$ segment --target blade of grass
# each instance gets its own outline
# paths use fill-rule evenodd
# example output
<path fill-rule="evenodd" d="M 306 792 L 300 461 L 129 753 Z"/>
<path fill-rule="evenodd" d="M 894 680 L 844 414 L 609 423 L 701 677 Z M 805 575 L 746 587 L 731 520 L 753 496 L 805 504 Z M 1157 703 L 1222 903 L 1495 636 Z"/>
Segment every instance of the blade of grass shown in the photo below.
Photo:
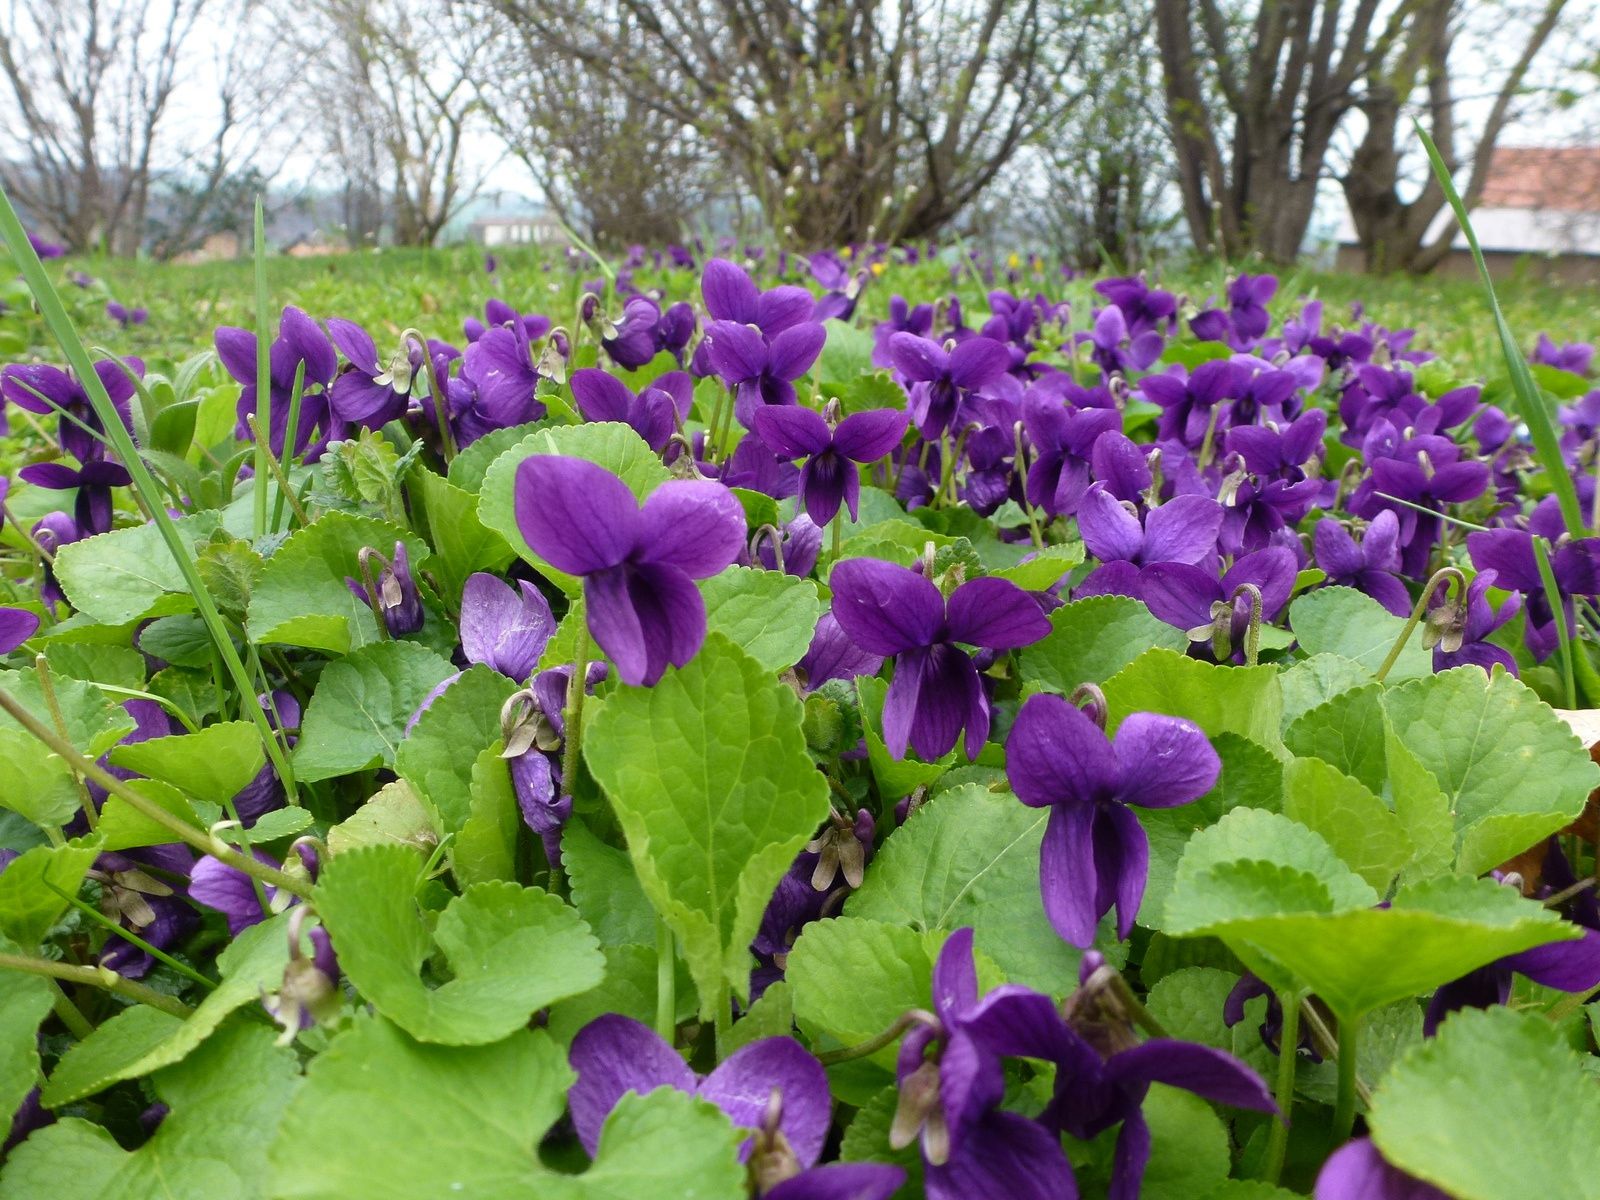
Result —
<path fill-rule="evenodd" d="M 33 294 L 42 317 L 86 393 L 116 453 L 131 476 L 134 489 L 149 513 L 180 571 L 216 649 L 241 696 L 254 696 L 252 681 L 228 633 L 223 618 L 198 571 L 196 560 L 162 501 L 158 486 L 102 383 L 85 346 L 45 268 L 27 238 L 26 232 L 5 189 L 0 187 L 0 234 Z M 245 705 L 254 720 L 269 760 L 283 782 L 289 803 L 298 804 L 292 768 L 282 746 L 259 705 Z"/>
<path fill-rule="evenodd" d="M 253 225 L 254 291 L 257 344 L 256 359 L 256 402 L 257 416 L 270 436 L 271 426 L 270 347 L 271 343 L 265 270 L 264 215 L 262 199 L 258 194 L 255 201 Z M 260 540 L 267 528 L 267 479 L 266 446 L 258 441 L 256 452 L 253 481 L 254 485 L 254 536 Z"/>
<path fill-rule="evenodd" d="M 1562 663 L 1562 674 L 1565 691 L 1565 705 L 1567 709 L 1576 709 L 1575 665 L 1573 658 L 1575 651 L 1568 629 L 1566 612 L 1543 538 L 1534 537 L 1533 548 L 1539 573 L 1547 601 L 1554 614 Z"/>
<path fill-rule="evenodd" d="M 586 254 L 594 261 L 614 290 L 616 283 L 616 272 L 609 262 L 592 246 L 565 222 L 557 218 L 557 223 L 565 235 L 575 246 Z"/>
<path fill-rule="evenodd" d="M 1418 122 L 1413 120 L 1414 129 L 1424 144 L 1434 173 L 1444 191 L 1469 246 L 1489 302 L 1501 348 L 1521 415 L 1533 439 L 1536 457 L 1551 481 L 1567 531 L 1574 538 L 1585 536 L 1587 532 L 1575 486 L 1562 456 L 1559 439 L 1547 405 L 1534 382 L 1527 363 L 1503 314 L 1481 249 L 1467 212 L 1435 143 Z"/>
<path fill-rule="evenodd" d="M 273 532 L 277 532 L 283 520 L 283 512 L 286 500 L 292 501 L 293 497 L 288 488 L 288 472 L 293 470 L 297 456 L 296 451 L 306 363 L 302 360 L 297 365 L 291 394 L 284 450 L 287 464 L 281 468 L 271 456 L 269 443 L 267 447 L 270 463 L 280 477 L 278 492 L 274 505 L 270 527 Z M 302 525 L 308 523 L 305 514 L 296 507 Z M 264 438 L 270 438 L 270 426 L 261 432 Z"/>

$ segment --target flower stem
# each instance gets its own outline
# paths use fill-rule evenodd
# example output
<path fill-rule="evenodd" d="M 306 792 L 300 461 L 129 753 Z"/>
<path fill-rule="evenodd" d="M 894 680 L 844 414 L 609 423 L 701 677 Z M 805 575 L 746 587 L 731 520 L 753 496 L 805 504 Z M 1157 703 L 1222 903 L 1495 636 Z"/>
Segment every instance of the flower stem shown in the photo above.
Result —
<path fill-rule="evenodd" d="M 53 682 L 48 660 L 44 654 L 38 654 L 35 659 L 36 671 L 42 695 L 56 730 L 63 740 L 71 740 Z M 98 825 L 98 814 L 92 797 L 82 776 L 73 770 L 72 775 L 79 794 L 80 803 L 89 831 L 94 832 Z"/>
<path fill-rule="evenodd" d="M 729 389 L 725 386 L 718 394 L 716 402 L 711 412 L 706 428 L 705 456 L 708 463 L 715 463 L 719 458 L 717 439 L 724 408 L 729 398 Z M 694 457 L 691 446 L 688 453 L 692 462 Z"/>
<path fill-rule="evenodd" d="M 216 982 L 201 974 L 193 968 L 156 947 L 129 929 L 124 928 L 92 906 L 51 883 L 46 878 L 45 886 L 70 905 L 88 918 L 190 980 L 204 986 L 209 992 L 218 986 Z"/>
<path fill-rule="evenodd" d="M 440 449 L 444 462 L 448 465 L 455 456 L 456 449 L 449 425 L 447 410 L 447 395 L 439 380 L 436 367 L 426 341 L 420 332 L 414 329 L 406 329 L 402 335 L 402 340 L 417 345 L 421 351 L 435 413 L 436 423 L 440 438 Z"/>
<path fill-rule="evenodd" d="M 1278 997 L 1283 1013 L 1275 1094 L 1275 1101 L 1279 1110 L 1278 1119 L 1271 1124 L 1262 1177 L 1267 1183 L 1276 1184 L 1280 1177 L 1286 1153 L 1291 1113 L 1294 1101 L 1301 1004 L 1299 992 L 1283 992 Z"/>
<path fill-rule="evenodd" d="M 665 919 L 658 914 L 656 934 L 657 973 L 656 1016 L 656 1031 L 669 1045 L 674 1043 L 676 1028 L 675 959 L 675 942 L 673 933 Z"/>
<path fill-rule="evenodd" d="M 185 843 L 260 881 L 302 898 L 310 898 L 310 888 L 305 882 L 242 854 L 151 801 L 123 781 L 83 756 L 70 743 L 43 724 L 8 692 L 0 691 L 0 707 L 33 736 L 57 754 L 72 768 L 100 785 L 110 794 L 122 799 L 143 816 L 168 830 Z"/>
<path fill-rule="evenodd" d="M 717 989 L 713 1014 L 714 1042 L 716 1057 L 720 1062 L 725 1056 L 732 1025 L 731 994 L 728 983 L 724 980 Z"/>
<path fill-rule="evenodd" d="M 825 1067 L 866 1057 L 891 1044 L 915 1024 L 937 1024 L 937 1019 L 930 1013 L 923 1010 L 909 1010 L 879 1034 L 863 1042 L 839 1049 L 818 1053 L 814 1056 Z"/>
<path fill-rule="evenodd" d="M 50 985 L 54 991 L 52 1006 L 53 1012 L 76 1040 L 81 1041 L 94 1032 L 94 1025 L 88 1020 L 62 987 L 60 981 L 52 980 Z"/>
<path fill-rule="evenodd" d="M 23 955 L 0 954 L 0 969 L 15 970 L 73 983 L 99 987 L 181 1018 L 188 1018 L 193 1011 L 181 1002 L 135 981 L 126 979 L 107 967 L 81 966 Z"/>
<path fill-rule="evenodd" d="M 310 519 L 294 494 L 292 485 L 276 455 L 272 453 L 266 435 L 254 413 L 246 413 L 247 426 L 278 489 L 272 522 L 275 532 L 278 521 L 277 511 L 286 501 L 303 527 L 310 524 Z"/>
<path fill-rule="evenodd" d="M 564 719 L 565 737 L 562 754 L 561 789 L 570 797 L 573 793 L 581 756 L 582 716 L 586 689 L 590 636 L 585 613 L 585 620 L 579 627 L 577 649 L 573 666 L 573 674 L 569 682 Z M 550 862 L 549 891 L 559 895 L 561 883 L 561 868 L 558 862 Z"/>
<path fill-rule="evenodd" d="M 581 724 L 586 688 L 590 637 L 585 613 L 585 622 L 580 626 L 573 673 L 569 684 L 564 717 L 565 731 L 562 766 L 562 785 L 570 795 L 579 764 L 581 743 Z"/>
<path fill-rule="evenodd" d="M 1357 1096 L 1357 1079 L 1360 1021 L 1354 1018 L 1340 1020 L 1338 1028 L 1338 1080 L 1336 1101 L 1331 1129 L 1333 1146 L 1341 1145 L 1348 1139 L 1353 1128 Z"/>
<path fill-rule="evenodd" d="M 1108 987 L 1114 994 L 1129 1018 L 1153 1038 L 1169 1038 L 1170 1034 L 1139 999 L 1125 978 L 1114 968 L 1108 965 L 1099 968 L 1083 987 L 1090 988 L 1097 986 Z"/>
<path fill-rule="evenodd" d="M 1454 567 L 1444 567 L 1435 572 L 1429 579 L 1418 598 L 1406 623 L 1375 676 L 1376 681 L 1381 683 L 1397 661 L 1401 653 L 1424 614 L 1430 600 L 1441 584 L 1455 583 L 1457 598 L 1464 596 L 1466 585 L 1465 577 L 1459 569 Z"/>
<path fill-rule="evenodd" d="M 266 281 L 263 204 L 258 194 L 254 208 L 253 246 L 256 336 L 256 410 L 266 428 L 271 429 L 272 400 L 270 372 L 271 331 L 267 311 L 267 285 Z M 259 540 L 267 531 L 267 444 L 257 441 L 252 484 L 253 493 L 254 537 Z M 295 438 L 291 431 L 288 436 L 291 446 Z"/>
<path fill-rule="evenodd" d="M 1230 606 L 1242 597 L 1248 597 L 1250 604 L 1250 608 L 1244 646 L 1245 661 L 1247 666 L 1254 666 L 1258 664 L 1261 627 L 1263 623 L 1263 601 L 1260 589 L 1256 584 L 1244 583 L 1235 588 L 1230 599 Z"/>

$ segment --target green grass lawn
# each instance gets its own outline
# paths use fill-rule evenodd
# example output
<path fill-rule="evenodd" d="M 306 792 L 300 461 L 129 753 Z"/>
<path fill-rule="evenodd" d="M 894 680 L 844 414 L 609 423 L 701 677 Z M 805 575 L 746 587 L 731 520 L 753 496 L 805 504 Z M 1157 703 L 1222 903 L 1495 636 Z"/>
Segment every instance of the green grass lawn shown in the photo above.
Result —
<path fill-rule="evenodd" d="M 496 293 L 523 311 L 542 311 L 558 324 L 571 324 L 582 281 L 601 277 L 592 263 L 574 266 L 533 248 L 501 251 L 498 276 L 486 275 L 480 248 L 462 246 L 436 250 L 394 250 L 304 259 L 273 257 L 266 266 L 272 308 L 292 302 L 319 318 L 341 315 L 366 325 L 381 342 L 412 325 L 426 334 L 460 342 L 462 318 L 482 311 L 483 302 Z M 59 279 L 79 269 L 100 281 L 91 289 L 64 288 L 91 343 L 156 359 L 179 359 L 210 344 L 211 329 L 221 324 L 254 325 L 252 265 L 248 260 L 195 264 L 68 260 L 50 264 Z M 1488 375 L 1501 371 L 1482 290 L 1475 282 L 1448 279 L 1380 278 L 1302 270 L 1285 277 L 1273 310 L 1281 320 L 1296 297 L 1323 299 L 1328 321 L 1348 322 L 1351 301 L 1364 303 L 1367 317 L 1391 328 L 1417 327 L 1417 344 L 1448 358 L 1461 374 Z M 1542 330 L 1558 340 L 1600 340 L 1600 288 L 1555 288 L 1532 281 L 1512 280 L 1500 285 L 1501 300 L 1513 329 L 1528 346 Z M 858 319 L 879 320 L 896 292 L 916 302 L 958 294 L 973 325 L 987 315 L 986 283 L 964 269 L 953 279 L 948 262 L 890 267 L 866 289 Z M 1016 283 L 998 278 L 994 286 L 1074 301 L 1073 326 L 1084 327 L 1089 320 L 1091 278 L 1066 279 L 1053 267 L 1024 268 Z M 1215 264 L 1174 269 L 1162 276 L 1165 285 L 1200 302 L 1220 292 L 1228 270 Z M 633 278 L 642 287 L 660 287 L 670 299 L 698 297 L 695 277 L 688 272 L 641 270 Z M 122 330 L 103 313 L 106 298 L 149 308 L 147 324 Z M 27 347 L 48 354 L 32 330 Z M 19 358 L 13 338 L 7 353 Z"/>

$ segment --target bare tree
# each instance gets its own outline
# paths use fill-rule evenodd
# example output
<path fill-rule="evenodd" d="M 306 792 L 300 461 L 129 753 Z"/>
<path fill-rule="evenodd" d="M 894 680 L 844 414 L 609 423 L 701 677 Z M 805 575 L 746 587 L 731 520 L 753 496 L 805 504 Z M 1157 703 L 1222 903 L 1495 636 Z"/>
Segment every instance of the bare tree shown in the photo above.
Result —
<path fill-rule="evenodd" d="M 1197 249 L 1230 257 L 1257 252 L 1274 261 L 1291 261 L 1298 253 L 1315 206 L 1317 192 L 1337 130 L 1354 105 L 1380 24 L 1381 0 L 1359 0 L 1348 10 L 1341 0 L 1260 0 L 1226 7 L 1221 0 L 1160 0 L 1155 4 L 1157 41 L 1162 63 L 1167 120 L 1176 160 L 1185 218 Z M 1387 6 L 1401 15 L 1420 0 L 1400 0 Z"/>
<path fill-rule="evenodd" d="M 98 247 L 114 253 L 133 254 L 141 241 L 163 132 L 186 47 L 209 0 L 10 0 L 0 7 L 0 70 L 4 76 L 9 111 L 0 113 L 0 179 L 37 222 L 78 250 Z"/>
<path fill-rule="evenodd" d="M 469 164 L 468 141 L 481 114 L 475 82 L 486 58 L 490 32 L 486 24 L 461 20 L 444 0 L 412 5 L 393 0 L 319 0 L 321 22 L 311 33 L 318 41 L 309 57 L 320 69 L 309 74 L 307 84 L 322 115 L 327 141 L 347 173 L 346 199 L 359 228 L 370 222 L 374 175 L 380 179 L 395 242 L 406 245 L 433 245 L 446 225 L 479 190 L 486 172 Z"/>
<path fill-rule="evenodd" d="M 1057 121 L 1079 97 L 1064 85 L 1083 54 L 1092 4 L 1081 0 L 591 0 L 475 0 L 505 15 L 527 58 L 569 61 L 607 79 L 620 95 L 699 136 L 758 199 L 775 231 L 801 244 L 921 237 L 939 230 L 986 189 L 1022 146 Z"/>
<path fill-rule="evenodd" d="M 684 239 L 715 194 L 707 145 L 694 129 L 648 105 L 615 81 L 612 73 L 559 57 L 531 54 L 512 31 L 507 30 L 479 83 L 486 111 L 497 134 L 536 179 L 554 213 L 597 245 L 613 248 L 635 243 L 659 245 Z M 623 45 L 637 32 L 627 26 L 617 31 Z"/>
<path fill-rule="evenodd" d="M 1469 210 L 1477 204 L 1488 182 L 1495 143 L 1530 98 L 1529 72 L 1562 24 L 1568 0 L 1542 0 L 1528 13 L 1508 3 L 1485 4 L 1463 0 L 1425 0 L 1412 6 L 1396 36 L 1386 39 L 1369 61 L 1362 110 L 1367 126 L 1340 180 L 1368 270 L 1427 272 L 1448 254 L 1459 225 L 1452 214 L 1436 229 L 1435 222 L 1448 207 L 1444 189 L 1417 152 L 1410 122 L 1413 115 L 1425 123 Z"/>
<path fill-rule="evenodd" d="M 1178 218 L 1171 195 L 1176 176 L 1161 116 L 1160 65 L 1150 36 L 1153 18 L 1148 6 L 1127 5 L 1108 12 L 1097 35 L 1103 40 L 1092 56 L 1100 66 L 1098 77 L 1086 82 L 1087 99 L 1071 114 L 1024 152 L 1007 172 L 1012 234 L 1035 245 L 1042 239 L 1062 260 L 1084 268 L 1131 269 L 1148 261 L 1155 243 L 1165 238 Z"/>
<path fill-rule="evenodd" d="M 290 55 L 261 56 L 259 48 L 271 34 L 271 11 L 263 4 L 248 0 L 234 9 L 212 45 L 209 78 L 194 87 L 198 101 L 184 126 L 181 153 L 158 175 L 159 211 L 148 217 L 145 235 L 152 254 L 163 259 L 199 246 L 213 233 L 228 230 L 241 234 L 248 226 L 255 196 L 265 196 L 282 167 L 293 142 L 285 137 L 300 122 L 282 100 L 298 66 Z"/>

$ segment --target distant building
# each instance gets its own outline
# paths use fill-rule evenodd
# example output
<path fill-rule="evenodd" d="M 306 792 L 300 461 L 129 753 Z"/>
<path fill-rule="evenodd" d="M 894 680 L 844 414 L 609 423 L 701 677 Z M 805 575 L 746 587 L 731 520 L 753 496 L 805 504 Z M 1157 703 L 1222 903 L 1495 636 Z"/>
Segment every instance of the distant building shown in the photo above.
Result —
<path fill-rule="evenodd" d="M 1500 147 L 1494 151 L 1489 176 L 1471 220 L 1491 274 L 1498 279 L 1520 273 L 1554 282 L 1600 284 L 1600 147 Z M 1474 277 L 1477 271 L 1464 235 L 1458 232 L 1437 271 L 1445 276 Z M 1341 223 L 1336 263 L 1340 270 L 1360 271 L 1364 262 L 1347 215 Z M 1442 229 L 1446 218 L 1441 215 L 1432 232 Z"/>
<path fill-rule="evenodd" d="M 558 220 L 546 211 L 535 214 L 482 216 L 473 220 L 468 228 L 468 238 L 488 248 L 522 245 L 557 245 L 566 241 L 566 234 Z"/>

